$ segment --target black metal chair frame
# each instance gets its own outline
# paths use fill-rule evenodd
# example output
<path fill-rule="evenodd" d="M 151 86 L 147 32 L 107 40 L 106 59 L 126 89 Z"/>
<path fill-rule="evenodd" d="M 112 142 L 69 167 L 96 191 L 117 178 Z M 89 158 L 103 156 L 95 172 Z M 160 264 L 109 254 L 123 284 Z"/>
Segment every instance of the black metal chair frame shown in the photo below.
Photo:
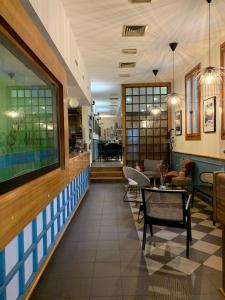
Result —
<path fill-rule="evenodd" d="M 143 209 L 144 213 L 144 220 L 143 239 L 142 248 L 144 251 L 146 242 L 147 225 L 149 225 L 150 231 L 151 236 L 153 236 L 153 229 L 152 225 L 168 226 L 171 227 L 184 228 L 187 230 L 186 243 L 186 257 L 189 258 L 189 249 L 190 241 L 192 241 L 191 226 L 191 215 L 190 211 L 191 199 L 192 195 L 191 194 L 187 195 L 187 191 L 183 190 L 164 190 L 148 188 L 142 188 Z M 148 216 L 147 211 L 145 194 L 146 192 L 157 193 L 165 193 L 169 194 L 174 193 L 181 193 L 182 195 L 182 203 L 183 217 L 182 221 L 171 220 L 163 219 L 159 219 Z"/>

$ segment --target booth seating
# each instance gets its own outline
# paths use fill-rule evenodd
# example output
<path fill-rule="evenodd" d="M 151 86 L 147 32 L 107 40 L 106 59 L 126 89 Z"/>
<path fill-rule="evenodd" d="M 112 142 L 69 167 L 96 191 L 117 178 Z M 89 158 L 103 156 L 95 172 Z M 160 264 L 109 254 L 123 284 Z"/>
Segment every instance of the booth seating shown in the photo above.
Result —
<path fill-rule="evenodd" d="M 188 159 L 186 159 L 181 166 L 181 167 L 180 171 L 171 171 L 166 174 L 165 182 L 167 183 L 171 183 L 173 177 L 177 177 L 179 176 L 179 172 L 184 172 L 185 177 L 188 177 L 194 166 L 194 162 L 192 160 Z"/>

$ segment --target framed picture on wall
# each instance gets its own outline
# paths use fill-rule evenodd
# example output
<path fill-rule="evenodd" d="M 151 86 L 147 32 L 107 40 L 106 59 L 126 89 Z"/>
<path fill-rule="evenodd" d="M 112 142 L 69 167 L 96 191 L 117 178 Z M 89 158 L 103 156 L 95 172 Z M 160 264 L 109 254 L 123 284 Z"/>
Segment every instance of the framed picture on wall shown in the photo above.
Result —
<path fill-rule="evenodd" d="M 216 97 L 214 96 L 204 100 L 203 105 L 203 129 L 204 133 L 211 133 L 216 131 Z"/>
<path fill-rule="evenodd" d="M 182 135 L 182 111 L 179 111 L 175 112 L 175 135 L 178 136 Z"/>

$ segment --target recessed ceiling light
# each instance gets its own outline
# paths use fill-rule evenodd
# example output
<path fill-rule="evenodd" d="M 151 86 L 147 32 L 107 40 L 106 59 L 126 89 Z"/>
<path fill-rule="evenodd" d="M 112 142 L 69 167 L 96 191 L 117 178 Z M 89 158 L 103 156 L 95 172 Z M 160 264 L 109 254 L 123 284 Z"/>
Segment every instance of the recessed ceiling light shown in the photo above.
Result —
<path fill-rule="evenodd" d="M 123 26 L 122 35 L 124 37 L 140 37 L 144 36 L 145 33 L 148 27 L 147 25 L 125 25 Z"/>
<path fill-rule="evenodd" d="M 122 49 L 122 53 L 127 54 L 136 54 L 137 53 L 137 49 Z"/>

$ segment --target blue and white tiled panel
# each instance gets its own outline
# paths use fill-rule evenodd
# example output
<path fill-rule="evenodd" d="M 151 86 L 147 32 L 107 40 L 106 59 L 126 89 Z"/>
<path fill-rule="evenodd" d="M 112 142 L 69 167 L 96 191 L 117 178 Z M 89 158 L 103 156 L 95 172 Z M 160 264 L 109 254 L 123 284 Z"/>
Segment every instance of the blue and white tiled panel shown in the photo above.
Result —
<path fill-rule="evenodd" d="M 58 236 L 76 207 L 88 184 L 89 180 L 89 169 L 87 168 L 77 177 L 38 215 L 36 217 L 31 223 L 27 225 L 21 233 L 10 242 L 0 254 L 0 300 L 15 300 L 22 299 L 27 289 L 34 279 L 41 265 L 44 261 Z"/>

